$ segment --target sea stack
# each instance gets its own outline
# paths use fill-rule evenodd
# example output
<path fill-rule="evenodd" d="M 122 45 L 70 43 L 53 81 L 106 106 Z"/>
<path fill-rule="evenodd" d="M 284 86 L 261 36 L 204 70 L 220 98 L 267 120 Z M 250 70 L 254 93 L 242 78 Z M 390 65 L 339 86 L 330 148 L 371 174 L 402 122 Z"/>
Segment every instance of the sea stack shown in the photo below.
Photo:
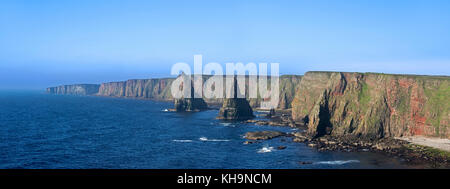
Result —
<path fill-rule="evenodd" d="M 250 119 L 254 117 L 252 108 L 251 107 L 249 103 L 246 99 L 247 98 L 238 98 L 237 95 L 238 89 L 237 80 L 236 76 L 234 76 L 233 87 L 232 86 L 233 94 L 233 98 L 226 98 L 224 99 L 222 107 L 220 109 L 217 119 L 232 120 L 243 120 Z"/>
<path fill-rule="evenodd" d="M 195 98 L 195 93 L 192 80 L 190 80 L 191 84 L 190 98 L 184 98 L 184 97 L 177 99 L 175 99 L 174 104 L 174 108 L 176 112 L 184 112 L 195 111 L 199 111 L 207 109 L 207 105 L 203 98 Z M 184 77 L 184 73 L 183 75 L 180 77 Z"/>

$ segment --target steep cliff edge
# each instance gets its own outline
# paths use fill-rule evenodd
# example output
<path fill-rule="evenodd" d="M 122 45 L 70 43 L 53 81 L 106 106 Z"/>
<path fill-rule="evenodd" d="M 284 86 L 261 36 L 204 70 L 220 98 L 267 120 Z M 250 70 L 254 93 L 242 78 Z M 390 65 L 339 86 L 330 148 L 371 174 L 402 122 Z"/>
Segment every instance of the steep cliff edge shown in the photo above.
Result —
<path fill-rule="evenodd" d="M 387 74 L 365 73 L 325 72 L 307 72 L 302 79 L 292 104 L 292 117 L 298 121 L 308 122 L 308 134 L 315 136 L 320 136 L 328 134 L 336 136 L 351 135 L 373 138 L 411 136 L 419 135 L 446 138 L 450 138 L 450 130 L 449 126 L 450 116 L 450 77 L 446 76 L 391 75 Z"/>
<path fill-rule="evenodd" d="M 169 101 L 174 100 L 172 96 L 170 88 L 175 78 L 160 78 L 158 79 L 135 79 L 124 81 L 103 83 L 95 89 L 86 94 L 79 94 L 82 95 L 92 95 L 116 97 L 127 97 L 144 98 Z M 291 103 L 294 98 L 296 89 L 299 85 L 302 76 L 292 75 L 280 76 L 280 92 L 279 109 L 286 109 L 291 108 Z M 48 88 L 47 91 L 54 94 L 74 94 L 69 90 L 63 89 L 66 87 L 70 88 L 71 85 L 65 85 L 61 86 Z M 247 99 L 252 107 L 257 107 L 260 105 L 261 99 L 258 94 L 258 98 Z M 210 99 L 204 98 L 205 102 L 209 104 L 218 104 L 223 103 L 223 99 Z M 204 82 L 211 76 L 203 76 L 203 82 Z M 246 89 L 248 92 L 248 79 L 246 85 Z M 270 77 L 268 80 L 270 84 Z"/>
<path fill-rule="evenodd" d="M 171 97 L 170 87 L 175 78 L 162 78 L 160 79 L 135 79 L 124 81 L 116 82 L 102 83 L 97 94 L 95 95 L 101 96 L 124 97 L 129 97 L 146 98 L 162 100 L 173 100 L 172 95 Z"/>
<path fill-rule="evenodd" d="M 46 89 L 47 93 L 56 94 L 61 94 L 80 95 L 91 95 L 96 94 L 99 90 L 100 85 L 94 84 L 76 84 L 72 85 L 63 85 L 55 87 L 50 87 Z"/>

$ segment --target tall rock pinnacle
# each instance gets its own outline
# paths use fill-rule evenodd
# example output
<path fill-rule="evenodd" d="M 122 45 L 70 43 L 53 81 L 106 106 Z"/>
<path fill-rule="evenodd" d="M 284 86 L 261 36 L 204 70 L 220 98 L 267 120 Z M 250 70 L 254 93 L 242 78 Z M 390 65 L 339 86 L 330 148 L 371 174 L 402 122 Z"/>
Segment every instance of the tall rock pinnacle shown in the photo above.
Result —
<path fill-rule="evenodd" d="M 223 102 L 223 104 L 219 112 L 217 119 L 232 120 L 241 120 L 250 119 L 254 117 L 252 108 L 251 107 L 248 101 L 244 98 L 238 98 L 237 95 L 238 89 L 237 78 L 238 77 L 234 76 L 233 89 L 232 87 L 233 93 L 233 97 L 231 98 L 225 98 Z"/>
<path fill-rule="evenodd" d="M 179 112 L 192 111 L 198 111 L 207 109 L 207 105 L 205 101 L 201 98 L 195 98 L 194 84 L 193 83 L 192 79 L 190 80 L 191 84 L 190 97 L 188 98 L 184 98 L 175 99 L 174 103 L 174 107 L 175 111 Z M 184 73 L 183 75 L 182 73 L 181 77 L 185 77 Z"/>

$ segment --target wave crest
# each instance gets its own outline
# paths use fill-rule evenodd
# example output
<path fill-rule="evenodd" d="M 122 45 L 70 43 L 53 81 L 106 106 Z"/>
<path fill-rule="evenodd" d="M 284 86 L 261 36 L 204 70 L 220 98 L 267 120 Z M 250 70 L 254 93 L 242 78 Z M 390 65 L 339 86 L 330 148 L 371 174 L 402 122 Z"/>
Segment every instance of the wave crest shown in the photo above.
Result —
<path fill-rule="evenodd" d="M 205 141 L 220 142 L 224 142 L 229 141 L 231 140 L 225 139 L 209 139 L 206 137 L 200 137 L 199 140 L 201 141 Z"/>
<path fill-rule="evenodd" d="M 272 147 L 264 147 L 260 149 L 259 148 L 258 153 L 266 153 L 271 152 L 275 149 Z"/>
<path fill-rule="evenodd" d="M 314 163 L 316 164 L 320 164 L 335 165 L 341 165 L 351 163 L 358 163 L 361 161 L 357 160 L 337 160 L 335 161 L 322 161 Z"/>

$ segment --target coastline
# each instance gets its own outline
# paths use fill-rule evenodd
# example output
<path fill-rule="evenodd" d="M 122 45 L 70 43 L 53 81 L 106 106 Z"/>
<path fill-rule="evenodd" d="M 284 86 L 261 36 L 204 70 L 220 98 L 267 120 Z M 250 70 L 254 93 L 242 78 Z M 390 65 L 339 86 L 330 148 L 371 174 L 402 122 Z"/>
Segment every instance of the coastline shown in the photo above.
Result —
<path fill-rule="evenodd" d="M 424 137 L 397 138 L 392 138 L 390 137 L 377 139 L 354 136 L 355 135 L 337 136 L 326 135 L 321 137 L 314 137 L 306 133 L 307 125 L 297 124 L 294 127 L 291 122 L 292 118 L 286 118 L 282 119 L 277 116 L 264 120 L 248 120 L 245 122 L 257 125 L 279 126 L 292 127 L 301 129 L 304 131 L 289 133 L 279 134 L 276 136 L 286 136 L 291 137 L 293 142 L 305 143 L 308 147 L 313 148 L 319 151 L 361 152 L 371 152 L 387 154 L 387 155 L 403 159 L 410 164 L 425 164 L 429 165 L 433 168 L 450 168 L 450 152 L 441 147 L 449 139 L 432 139 Z M 275 137 L 260 136 L 257 140 L 267 140 Z M 245 143 L 250 144 L 256 140 L 250 140 Z M 281 114 L 282 117 L 290 114 Z M 268 133 L 268 136 L 272 135 L 274 133 Z"/>
<path fill-rule="evenodd" d="M 260 112 L 259 116 L 254 118 L 263 117 L 267 119 L 248 119 L 243 122 L 262 126 L 285 127 L 297 128 L 303 130 L 300 132 L 296 132 L 279 134 L 274 137 L 266 137 L 272 133 L 268 132 L 260 138 L 246 141 L 244 144 L 251 144 L 258 140 L 268 140 L 280 136 L 284 136 L 291 137 L 293 142 L 304 143 L 309 147 L 321 151 L 357 152 L 369 152 L 382 153 L 394 157 L 398 157 L 403 159 L 410 164 L 424 164 L 431 165 L 432 168 L 450 168 L 450 152 L 436 146 L 443 141 L 448 141 L 448 139 L 438 139 L 439 142 L 431 142 L 437 140 L 425 137 L 418 137 L 392 138 L 390 137 L 378 139 L 359 137 L 353 135 L 343 136 L 335 136 L 327 135 L 320 137 L 314 137 L 305 133 L 308 128 L 306 123 L 296 122 L 293 120 L 289 109 L 277 109 L 275 115 L 267 117 L 268 110 L 264 110 L 255 108 L 255 112 Z M 115 98 L 119 98 L 156 101 L 165 102 L 171 102 L 174 100 L 153 98 L 131 97 L 110 96 L 94 95 L 80 95 L 83 96 L 89 96 Z M 210 103 L 207 109 L 220 109 L 220 103 Z"/>
<path fill-rule="evenodd" d="M 259 115 L 268 119 L 249 119 L 244 122 L 257 125 L 280 126 L 286 126 L 300 128 L 303 132 L 286 134 L 293 137 L 294 142 L 302 142 L 313 148 L 323 151 L 362 151 L 381 152 L 400 157 L 409 162 L 419 162 L 424 161 L 443 165 L 449 167 L 450 156 L 448 151 L 443 151 L 439 142 L 433 142 L 432 137 L 449 138 L 447 110 L 450 76 L 430 76 L 372 73 L 344 72 L 317 72 L 311 71 L 302 76 L 279 76 L 282 80 L 280 88 L 281 96 L 276 113 L 259 109 L 258 102 L 264 99 L 247 99 L 252 109 L 259 111 Z M 160 79 L 146 79 L 104 83 L 100 84 L 99 91 L 93 94 L 87 92 L 85 85 L 81 86 L 73 85 L 47 88 L 47 92 L 55 94 L 76 94 L 103 97 L 113 97 L 162 101 L 168 102 L 173 101 L 170 91 L 170 84 L 174 78 L 170 80 Z M 217 109 L 221 106 L 223 99 L 203 99 L 209 105 L 208 109 Z M 404 136 L 422 136 L 426 139 L 414 138 L 397 138 Z"/>

